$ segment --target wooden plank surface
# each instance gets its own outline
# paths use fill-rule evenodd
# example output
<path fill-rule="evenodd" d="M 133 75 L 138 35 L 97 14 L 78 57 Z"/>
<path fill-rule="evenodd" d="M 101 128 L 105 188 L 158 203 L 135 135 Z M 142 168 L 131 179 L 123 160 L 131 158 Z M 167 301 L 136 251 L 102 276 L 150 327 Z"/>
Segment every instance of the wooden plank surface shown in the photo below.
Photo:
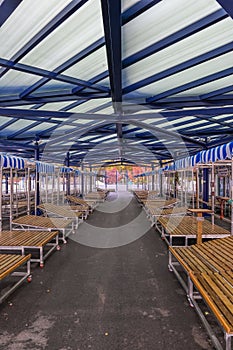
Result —
<path fill-rule="evenodd" d="M 0 280 L 1 280 L 17 269 L 20 266 L 26 262 L 30 259 L 31 255 L 29 254 L 25 256 L 8 254 L 0 254 Z"/>

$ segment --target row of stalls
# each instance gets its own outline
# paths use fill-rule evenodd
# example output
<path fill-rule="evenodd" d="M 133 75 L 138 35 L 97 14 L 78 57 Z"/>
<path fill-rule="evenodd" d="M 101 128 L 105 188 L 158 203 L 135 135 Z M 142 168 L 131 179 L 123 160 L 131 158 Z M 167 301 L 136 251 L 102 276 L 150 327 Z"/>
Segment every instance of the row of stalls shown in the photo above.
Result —
<path fill-rule="evenodd" d="M 39 204 L 44 202 L 48 203 L 61 204 L 65 203 L 67 195 L 83 196 L 94 189 L 96 185 L 97 174 L 84 169 L 82 171 L 68 167 L 55 165 L 38 161 L 32 162 L 21 158 L 8 155 L 0 155 L 0 230 L 2 230 L 4 222 L 10 222 L 19 215 L 35 213 Z"/>
<path fill-rule="evenodd" d="M 233 141 L 226 144 L 212 148 L 208 150 L 198 152 L 196 155 L 177 160 L 170 164 L 164 167 L 158 167 L 154 170 L 139 175 L 137 176 L 145 178 L 141 189 L 154 190 L 161 196 L 165 196 L 168 198 L 178 198 L 182 205 L 195 208 L 204 208 L 211 209 L 214 214 L 212 218 L 216 217 L 233 224 L 232 208 L 233 196 L 233 162 L 232 158 L 233 154 Z"/>

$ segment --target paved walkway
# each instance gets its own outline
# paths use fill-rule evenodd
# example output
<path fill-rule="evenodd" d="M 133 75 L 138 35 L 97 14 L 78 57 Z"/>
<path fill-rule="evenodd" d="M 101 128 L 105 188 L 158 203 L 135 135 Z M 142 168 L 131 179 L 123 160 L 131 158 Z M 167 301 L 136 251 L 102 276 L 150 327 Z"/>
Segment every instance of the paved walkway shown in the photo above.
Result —
<path fill-rule="evenodd" d="M 168 259 L 166 246 L 154 229 L 150 229 L 144 214 L 134 198 L 121 193 L 119 198 L 116 193 L 111 195 L 107 202 L 101 205 L 88 219 L 88 225 L 80 226 L 79 233 L 70 239 L 67 245 L 63 245 L 61 251 L 50 256 L 42 270 L 37 266 L 33 266 L 33 282 L 29 285 L 24 285 L 15 292 L 10 299 L 0 306 L 0 349 L 9 350 L 86 350 L 90 349 L 97 350 L 198 350 L 202 349 L 211 350 L 212 348 L 196 314 L 189 306 L 183 291 L 175 277 L 167 268 Z M 95 234 L 102 238 L 100 229 L 104 229 L 104 236 L 109 229 L 110 235 L 107 246 L 118 244 L 115 248 L 96 248 L 93 243 L 99 239 L 91 240 L 91 236 Z M 143 233 L 132 235 L 138 216 Z M 92 246 L 88 246 L 88 240 L 82 244 L 78 243 L 88 231 L 88 226 L 91 232 L 89 239 Z M 124 245 L 123 230 L 127 241 L 131 239 L 131 243 Z M 119 232 L 118 239 L 113 238 Z"/>

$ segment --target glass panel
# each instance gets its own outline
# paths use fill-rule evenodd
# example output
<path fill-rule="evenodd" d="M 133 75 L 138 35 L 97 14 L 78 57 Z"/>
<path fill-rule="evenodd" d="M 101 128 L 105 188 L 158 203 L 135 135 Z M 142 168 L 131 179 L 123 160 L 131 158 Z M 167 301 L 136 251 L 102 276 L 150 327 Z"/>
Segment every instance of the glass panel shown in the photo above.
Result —
<path fill-rule="evenodd" d="M 0 56 L 9 59 L 19 50 L 36 34 L 58 14 L 71 0 L 65 0 L 61 1 L 53 0 L 23 0 L 20 4 L 12 14 L 7 20 L 1 28 L 0 43 Z"/>
<path fill-rule="evenodd" d="M 84 49 L 92 43 L 102 37 L 103 37 L 103 24 L 101 14 L 100 1 L 96 0 L 91 0 L 86 3 L 76 12 L 46 38 L 31 52 L 21 61 L 24 63 L 37 66 L 45 69 L 52 70 L 76 54 Z"/>

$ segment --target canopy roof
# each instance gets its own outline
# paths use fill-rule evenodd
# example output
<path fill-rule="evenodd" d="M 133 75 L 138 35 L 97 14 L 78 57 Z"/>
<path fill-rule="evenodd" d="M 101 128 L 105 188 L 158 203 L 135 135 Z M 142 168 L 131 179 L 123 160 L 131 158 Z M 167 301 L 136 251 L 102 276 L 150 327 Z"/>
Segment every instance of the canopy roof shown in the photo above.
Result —
<path fill-rule="evenodd" d="M 228 0 L 124 0 L 120 1 L 102 0 L 0 0 L 0 144 L 2 152 L 9 152 L 21 157 L 32 158 L 40 156 L 40 160 L 66 163 L 70 165 L 88 164 L 92 165 L 125 160 L 139 164 L 150 164 L 159 160 L 185 157 L 232 140 L 233 124 L 233 50 L 233 2 Z"/>

